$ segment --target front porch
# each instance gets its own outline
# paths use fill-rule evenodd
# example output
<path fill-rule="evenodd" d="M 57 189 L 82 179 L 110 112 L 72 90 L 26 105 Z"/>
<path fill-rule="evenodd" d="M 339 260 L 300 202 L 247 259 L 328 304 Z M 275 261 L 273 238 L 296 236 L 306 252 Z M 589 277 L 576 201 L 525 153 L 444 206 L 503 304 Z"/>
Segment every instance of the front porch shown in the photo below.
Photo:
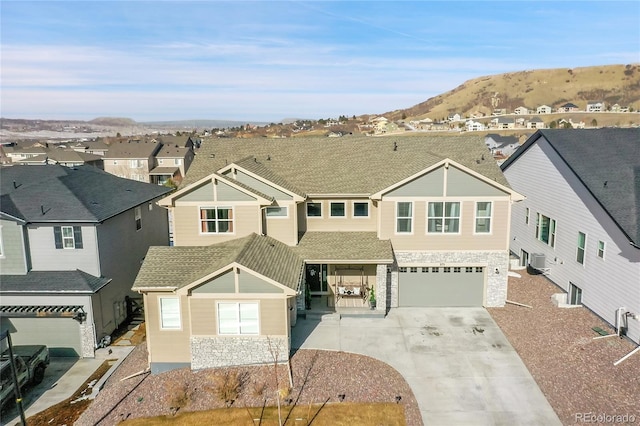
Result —
<path fill-rule="evenodd" d="M 361 298 L 340 298 L 336 303 L 333 295 L 317 295 L 311 297 L 310 309 L 307 309 L 300 314 L 308 319 L 313 318 L 321 319 L 325 315 L 337 314 L 338 318 L 347 317 L 384 317 L 387 312 L 380 310 L 372 309 L 368 301 Z"/>

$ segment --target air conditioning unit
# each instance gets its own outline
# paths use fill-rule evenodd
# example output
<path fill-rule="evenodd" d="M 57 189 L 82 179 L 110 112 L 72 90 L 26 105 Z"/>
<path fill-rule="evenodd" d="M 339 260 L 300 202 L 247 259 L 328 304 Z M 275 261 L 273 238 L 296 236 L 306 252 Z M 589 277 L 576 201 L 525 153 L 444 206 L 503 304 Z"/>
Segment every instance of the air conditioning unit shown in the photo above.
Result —
<path fill-rule="evenodd" d="M 546 268 L 546 261 L 545 254 L 539 253 L 534 253 L 530 255 L 529 260 L 529 264 L 532 268 L 536 269 L 541 270 Z"/>

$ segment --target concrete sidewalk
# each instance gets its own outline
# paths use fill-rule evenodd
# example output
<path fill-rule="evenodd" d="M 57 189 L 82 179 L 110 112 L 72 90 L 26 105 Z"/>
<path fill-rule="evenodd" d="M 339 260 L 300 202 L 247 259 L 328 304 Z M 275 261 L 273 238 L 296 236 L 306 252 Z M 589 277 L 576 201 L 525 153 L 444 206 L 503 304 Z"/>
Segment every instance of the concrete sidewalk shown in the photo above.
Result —
<path fill-rule="evenodd" d="M 45 373 L 45 377 L 42 383 L 33 387 L 26 387 L 23 392 L 23 406 L 26 418 L 42 411 L 72 396 L 99 367 L 106 360 L 122 360 L 133 350 L 134 346 L 109 346 L 111 347 L 96 350 L 94 358 L 65 358 L 61 357 L 51 358 L 51 362 Z M 14 425 L 20 423 L 18 409 L 14 406 L 4 411 L 0 420 L 0 425 Z"/>
<path fill-rule="evenodd" d="M 484 308 L 393 308 L 385 318 L 340 318 L 334 313 L 322 321 L 299 320 L 293 329 L 292 344 L 293 348 L 336 350 L 363 354 L 386 362 L 402 374 L 412 389 L 417 400 L 425 425 L 561 425 L 560 421 L 527 369 L 504 335 Z"/>

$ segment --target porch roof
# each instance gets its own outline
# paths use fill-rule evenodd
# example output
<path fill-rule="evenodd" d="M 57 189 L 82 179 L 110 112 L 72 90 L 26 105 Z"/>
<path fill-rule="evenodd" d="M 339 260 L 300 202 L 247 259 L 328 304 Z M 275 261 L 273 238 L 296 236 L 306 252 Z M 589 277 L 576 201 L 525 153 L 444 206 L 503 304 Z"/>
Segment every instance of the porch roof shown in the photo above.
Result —
<path fill-rule="evenodd" d="M 312 261 L 342 263 L 367 263 L 386 264 L 393 263 L 393 252 L 390 240 L 380 240 L 375 232 L 306 232 L 301 237 L 297 246 L 292 248 L 297 254 L 307 262 Z"/>

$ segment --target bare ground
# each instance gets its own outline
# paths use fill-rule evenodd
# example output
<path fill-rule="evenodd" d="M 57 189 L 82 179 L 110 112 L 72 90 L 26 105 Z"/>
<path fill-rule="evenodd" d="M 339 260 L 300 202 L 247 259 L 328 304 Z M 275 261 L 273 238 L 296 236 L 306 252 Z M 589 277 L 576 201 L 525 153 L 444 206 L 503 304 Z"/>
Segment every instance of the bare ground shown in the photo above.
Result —
<path fill-rule="evenodd" d="M 591 329 L 599 327 L 613 334 L 614 330 L 587 308 L 558 308 L 551 302 L 551 294 L 563 292 L 560 288 L 541 275 L 530 275 L 523 271 L 522 278 L 509 277 L 508 300 L 531 305 L 532 309 L 509 304 L 502 308 L 488 308 L 490 313 L 520 356 L 564 425 L 580 423 L 580 415 L 586 413 L 614 416 L 635 416 L 635 423 L 640 422 L 640 353 L 636 353 L 618 365 L 613 364 L 637 347 L 627 339 L 615 337 L 593 340 L 598 334 Z"/>

